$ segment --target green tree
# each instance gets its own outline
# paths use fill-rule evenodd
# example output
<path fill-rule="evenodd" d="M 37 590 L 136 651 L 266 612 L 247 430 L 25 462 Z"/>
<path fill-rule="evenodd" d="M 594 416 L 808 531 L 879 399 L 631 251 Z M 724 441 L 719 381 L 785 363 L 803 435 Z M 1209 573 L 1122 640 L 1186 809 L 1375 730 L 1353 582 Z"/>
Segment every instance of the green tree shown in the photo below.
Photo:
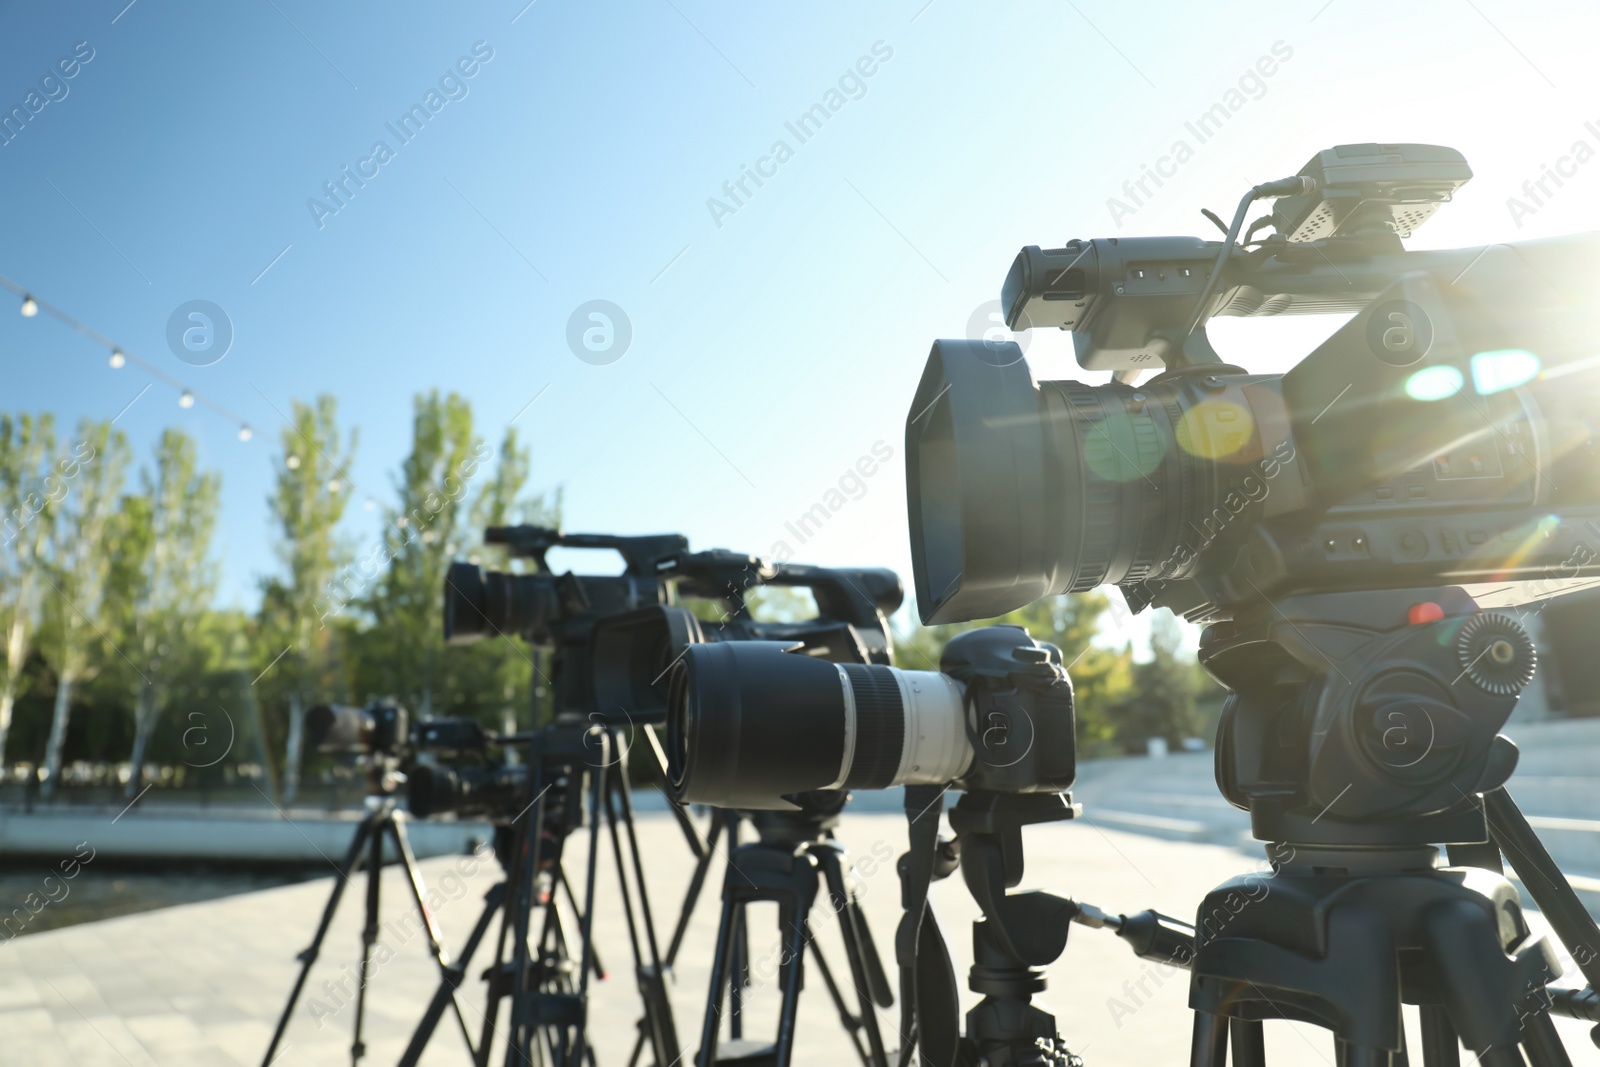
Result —
<path fill-rule="evenodd" d="M 130 457 L 126 437 L 108 422 L 82 421 L 72 455 L 56 468 L 71 484 L 61 502 L 59 521 L 52 523 L 45 577 L 55 595 L 46 595 L 46 637 L 42 644 L 56 672 L 57 687 L 49 737 L 46 747 L 42 795 L 49 799 L 58 787 L 74 684 L 92 676 L 91 646 L 104 638 L 106 580 L 111 560 L 105 542 L 119 499 Z"/>
<path fill-rule="evenodd" d="M 23 692 L 24 672 L 40 622 L 41 603 L 40 558 L 56 516 L 55 503 L 66 486 L 52 470 L 56 446 L 52 419 L 48 414 L 37 417 L 0 415 L 0 526 L 5 544 L 0 550 L 0 623 L 4 636 L 4 657 L 0 664 L 0 778 L 5 774 L 7 744 L 16 700 Z"/>
<path fill-rule="evenodd" d="M 278 534 L 276 552 L 287 573 L 263 582 L 262 609 L 255 632 L 258 679 L 267 679 L 268 689 L 286 705 L 281 795 L 285 804 L 294 801 L 299 789 L 305 711 L 317 698 L 344 699 L 335 664 L 335 632 L 324 620 L 337 616 L 340 603 L 331 598 L 334 578 L 349 555 L 336 530 L 345 510 L 351 487 L 346 469 L 353 459 L 358 439 L 354 430 L 345 438 L 338 432 L 336 399 L 323 393 L 312 405 L 295 400 L 290 421 L 281 434 L 282 455 L 269 505 Z"/>
<path fill-rule="evenodd" d="M 374 637 L 386 666 L 387 691 L 424 718 L 432 714 L 439 689 L 442 651 L 442 594 L 445 572 L 463 537 L 477 537 L 465 529 L 470 506 L 469 488 L 490 452 L 474 433 L 471 406 L 455 392 L 442 399 L 436 389 L 414 399 L 412 448 L 394 481 L 398 505 L 387 511 L 383 539 L 387 567 L 370 599 L 371 611 L 379 632 Z"/>
<path fill-rule="evenodd" d="M 1162 610 L 1152 618 L 1150 636 L 1152 659 L 1134 665 L 1132 694 L 1118 709 L 1115 718 L 1115 738 L 1123 750 L 1131 753 L 1144 752 L 1150 739 L 1161 738 L 1174 748 L 1203 731 L 1203 724 L 1196 708 L 1199 683 L 1194 658 L 1185 652 L 1182 630 L 1171 612 Z"/>
<path fill-rule="evenodd" d="M 157 443 L 153 468 L 141 471 L 141 495 L 128 501 L 123 511 L 124 539 L 111 550 L 128 556 L 128 564 L 142 564 L 112 588 L 127 584 L 129 653 L 144 674 L 136 696 L 135 730 L 127 795 L 133 796 L 141 788 L 145 756 L 150 736 L 160 716 L 166 692 L 175 678 L 199 676 L 213 666 L 201 642 L 203 618 L 216 591 L 216 568 L 210 552 L 220 495 L 220 475 L 199 470 L 196 442 L 181 430 L 167 429 Z"/>

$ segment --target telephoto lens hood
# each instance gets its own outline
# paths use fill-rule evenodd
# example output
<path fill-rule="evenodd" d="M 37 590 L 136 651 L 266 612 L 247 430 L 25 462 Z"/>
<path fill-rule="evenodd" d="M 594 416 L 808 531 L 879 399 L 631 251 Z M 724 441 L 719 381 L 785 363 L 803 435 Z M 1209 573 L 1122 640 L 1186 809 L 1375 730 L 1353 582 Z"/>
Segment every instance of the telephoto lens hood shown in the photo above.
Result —
<path fill-rule="evenodd" d="M 1013 342 L 936 340 L 911 406 L 906 428 L 907 489 L 917 605 L 924 625 L 995 617 L 1051 593 L 1053 573 L 1046 563 L 1047 508 L 1062 497 L 1061 487 L 1047 482 L 1046 453 L 1036 389 L 1020 348 Z"/>

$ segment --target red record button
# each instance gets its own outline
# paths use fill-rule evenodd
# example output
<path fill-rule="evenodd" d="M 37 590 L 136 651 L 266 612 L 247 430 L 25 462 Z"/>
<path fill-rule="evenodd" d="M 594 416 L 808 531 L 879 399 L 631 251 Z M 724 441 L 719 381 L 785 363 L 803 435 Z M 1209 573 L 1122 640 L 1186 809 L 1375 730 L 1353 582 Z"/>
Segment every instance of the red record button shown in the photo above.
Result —
<path fill-rule="evenodd" d="M 1444 617 L 1444 612 L 1439 604 L 1432 602 L 1423 602 L 1412 605 L 1408 610 L 1408 622 L 1412 625 L 1419 625 L 1438 621 Z"/>

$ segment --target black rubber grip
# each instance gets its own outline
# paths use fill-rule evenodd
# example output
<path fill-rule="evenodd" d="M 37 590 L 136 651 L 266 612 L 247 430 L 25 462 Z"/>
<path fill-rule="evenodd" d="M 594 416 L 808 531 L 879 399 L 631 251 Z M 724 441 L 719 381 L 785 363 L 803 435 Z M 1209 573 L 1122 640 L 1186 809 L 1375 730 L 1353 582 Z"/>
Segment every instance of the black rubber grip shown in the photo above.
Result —
<path fill-rule="evenodd" d="M 844 784 L 844 788 L 881 789 L 891 785 L 900 762 L 905 734 L 905 716 L 899 688 L 891 668 L 881 665 L 842 664 L 850 683 L 854 699 L 856 722 L 855 744 L 850 771 Z"/>

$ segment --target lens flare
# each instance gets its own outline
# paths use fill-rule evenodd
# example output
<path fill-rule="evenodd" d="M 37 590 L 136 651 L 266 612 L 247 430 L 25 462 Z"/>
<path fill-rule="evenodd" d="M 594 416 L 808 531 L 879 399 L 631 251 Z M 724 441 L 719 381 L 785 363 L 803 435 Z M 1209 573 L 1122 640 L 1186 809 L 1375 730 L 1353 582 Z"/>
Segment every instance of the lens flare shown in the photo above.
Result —
<path fill-rule="evenodd" d="M 1421 401 L 1436 401 L 1446 399 L 1459 393 L 1465 383 L 1465 377 L 1459 369 L 1450 365 L 1437 365 L 1420 370 L 1410 376 L 1405 385 L 1405 391 L 1411 398 Z"/>
<path fill-rule="evenodd" d="M 1136 435 L 1107 419 L 1095 425 L 1085 436 L 1083 450 L 1085 464 L 1097 475 L 1109 481 L 1126 482 L 1147 477 L 1160 466 L 1161 456 L 1158 451 L 1150 448 L 1141 449 Z"/>
<path fill-rule="evenodd" d="M 1479 394 L 1487 395 L 1522 385 L 1538 377 L 1542 366 L 1539 357 L 1529 351 L 1521 349 L 1504 349 L 1480 352 L 1471 357 L 1470 368 L 1474 387 Z"/>
<path fill-rule="evenodd" d="M 1230 400 L 1209 400 L 1202 402 L 1184 414 L 1175 430 L 1176 441 L 1183 449 L 1193 455 L 1208 459 L 1219 460 L 1235 455 L 1245 448 L 1253 437 L 1254 421 L 1249 409 L 1244 405 Z"/>

